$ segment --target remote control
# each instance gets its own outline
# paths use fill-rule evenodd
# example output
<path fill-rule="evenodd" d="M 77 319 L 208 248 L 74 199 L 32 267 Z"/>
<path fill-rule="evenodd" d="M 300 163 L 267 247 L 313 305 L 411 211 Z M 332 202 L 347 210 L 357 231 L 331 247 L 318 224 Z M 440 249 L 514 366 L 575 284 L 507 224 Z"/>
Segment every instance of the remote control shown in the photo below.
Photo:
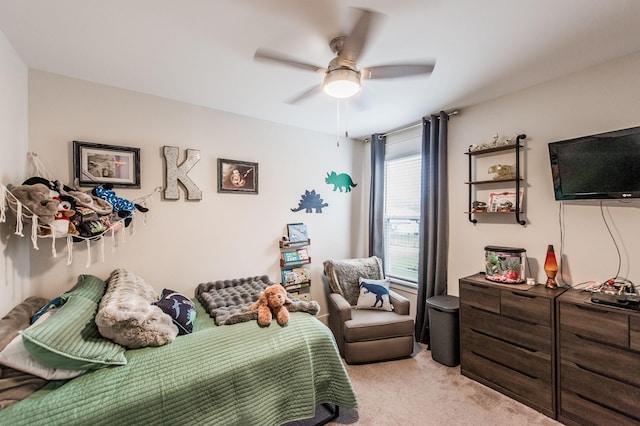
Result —
<path fill-rule="evenodd" d="M 634 294 L 627 294 L 626 297 L 626 301 L 628 301 L 630 303 L 640 303 L 640 295 Z"/>

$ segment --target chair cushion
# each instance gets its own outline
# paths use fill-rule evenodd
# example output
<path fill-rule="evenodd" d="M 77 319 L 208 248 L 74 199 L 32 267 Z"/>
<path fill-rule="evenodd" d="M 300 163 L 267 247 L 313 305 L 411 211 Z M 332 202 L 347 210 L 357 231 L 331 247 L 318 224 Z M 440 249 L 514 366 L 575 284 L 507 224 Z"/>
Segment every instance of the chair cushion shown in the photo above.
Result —
<path fill-rule="evenodd" d="M 394 312 L 371 310 L 364 310 L 352 309 L 352 319 L 344 322 L 344 338 L 346 342 L 351 342 L 382 339 L 402 336 L 413 335 L 414 331 L 414 322 L 413 318 L 407 315 L 400 315 Z"/>
<path fill-rule="evenodd" d="M 348 302 L 352 306 L 356 306 L 360 292 L 359 279 L 361 278 L 378 280 L 383 278 L 383 270 L 381 260 L 375 256 L 367 258 L 349 259 L 337 260 L 331 259 L 323 262 L 325 275 L 329 278 L 329 283 L 331 291 L 342 295 Z"/>
<path fill-rule="evenodd" d="M 390 301 L 389 287 L 390 283 L 389 279 L 376 280 L 361 278 L 359 280 L 360 292 L 357 304 L 357 309 L 383 310 L 388 311 L 393 311 L 393 306 Z"/>

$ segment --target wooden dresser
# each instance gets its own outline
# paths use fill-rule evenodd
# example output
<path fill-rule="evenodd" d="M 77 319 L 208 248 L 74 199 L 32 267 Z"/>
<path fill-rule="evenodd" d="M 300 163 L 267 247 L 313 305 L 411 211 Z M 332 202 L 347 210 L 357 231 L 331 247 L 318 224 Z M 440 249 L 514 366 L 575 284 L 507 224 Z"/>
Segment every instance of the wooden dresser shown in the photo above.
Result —
<path fill-rule="evenodd" d="M 563 293 L 565 289 L 549 289 L 541 285 L 530 286 L 525 284 L 517 285 L 499 284 L 486 280 L 482 273 L 459 279 L 461 355 L 461 373 L 539 411 L 552 418 L 556 416 L 555 304 L 555 298 Z"/>
<path fill-rule="evenodd" d="M 559 378 L 558 401 L 558 420 L 566 424 L 595 425 L 640 425 L 640 311 L 595 304 L 590 301 L 591 294 L 570 289 L 557 299 L 558 309 L 558 354 Z"/>

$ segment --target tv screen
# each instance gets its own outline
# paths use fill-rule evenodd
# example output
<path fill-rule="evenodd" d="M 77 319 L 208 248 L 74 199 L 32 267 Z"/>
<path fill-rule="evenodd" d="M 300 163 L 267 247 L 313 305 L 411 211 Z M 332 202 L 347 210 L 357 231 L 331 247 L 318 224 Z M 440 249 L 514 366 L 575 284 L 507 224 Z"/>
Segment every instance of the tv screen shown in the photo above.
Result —
<path fill-rule="evenodd" d="M 554 188 L 555 200 L 614 199 L 640 198 L 640 127 L 632 128 L 549 143 L 549 152 Z"/>

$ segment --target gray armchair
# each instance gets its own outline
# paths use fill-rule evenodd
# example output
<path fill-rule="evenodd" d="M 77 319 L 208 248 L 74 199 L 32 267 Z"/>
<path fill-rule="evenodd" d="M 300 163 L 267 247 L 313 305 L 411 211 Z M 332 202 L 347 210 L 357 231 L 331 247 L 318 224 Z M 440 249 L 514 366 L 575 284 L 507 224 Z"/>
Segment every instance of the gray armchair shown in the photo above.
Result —
<path fill-rule="evenodd" d="M 410 307 L 409 300 L 389 289 L 389 298 L 393 307 L 393 311 L 357 309 L 357 301 L 360 293 L 359 278 L 374 279 L 384 278 L 381 260 L 376 257 L 359 259 L 328 260 L 324 262 L 324 274 L 323 279 L 328 289 L 329 326 L 335 337 L 340 353 L 348 364 L 367 363 L 401 358 L 411 356 L 414 346 L 414 319 L 409 315 Z"/>

